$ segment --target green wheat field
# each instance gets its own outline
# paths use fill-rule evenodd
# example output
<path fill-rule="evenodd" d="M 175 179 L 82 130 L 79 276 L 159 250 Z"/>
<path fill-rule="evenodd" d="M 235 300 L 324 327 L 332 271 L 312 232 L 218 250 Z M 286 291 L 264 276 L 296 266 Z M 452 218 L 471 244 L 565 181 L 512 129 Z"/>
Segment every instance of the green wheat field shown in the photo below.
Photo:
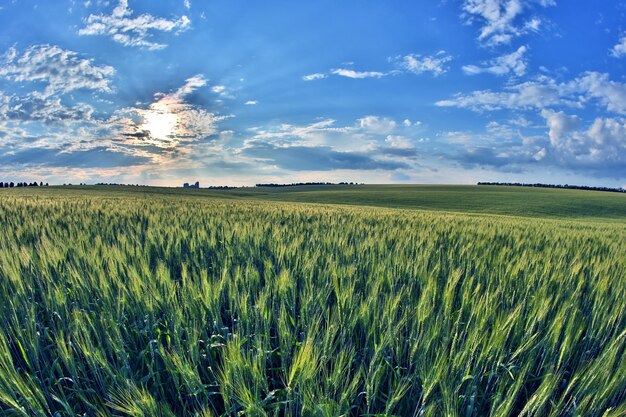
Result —
<path fill-rule="evenodd" d="M 462 186 L 334 186 L 275 189 L 193 190 L 126 187 L 72 187 L 0 190 L 0 410 L 2 416 L 394 416 L 582 416 L 614 417 L 626 415 L 626 195 L 588 191 Z"/>

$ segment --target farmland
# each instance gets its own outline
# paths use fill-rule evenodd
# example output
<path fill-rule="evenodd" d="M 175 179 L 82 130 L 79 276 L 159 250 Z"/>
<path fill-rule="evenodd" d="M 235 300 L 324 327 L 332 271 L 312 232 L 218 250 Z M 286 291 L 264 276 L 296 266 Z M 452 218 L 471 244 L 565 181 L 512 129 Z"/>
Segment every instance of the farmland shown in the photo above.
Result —
<path fill-rule="evenodd" d="M 53 187 L 54 196 L 81 198 L 85 197 L 140 198 L 151 196 L 166 198 L 195 198 L 229 200 L 253 200 L 332 204 L 425 210 L 429 211 L 505 215 L 539 218 L 574 219 L 581 221 L 599 221 L 626 222 L 626 194 L 590 191 L 492 186 L 437 185 L 325 185 L 319 186 L 276 187 L 247 187 L 225 190 L 119 186 L 71 186 Z M 26 188 L 10 191 L 19 195 L 30 196 L 49 196 L 48 189 Z"/>
<path fill-rule="evenodd" d="M 134 187 L 78 187 L 2 190 L 0 202 L 0 411 L 6 416 L 384 416 L 622 416 L 626 414 L 626 196 L 587 191 L 516 189 L 493 187 L 338 186 L 291 189 L 181 190 Z"/>

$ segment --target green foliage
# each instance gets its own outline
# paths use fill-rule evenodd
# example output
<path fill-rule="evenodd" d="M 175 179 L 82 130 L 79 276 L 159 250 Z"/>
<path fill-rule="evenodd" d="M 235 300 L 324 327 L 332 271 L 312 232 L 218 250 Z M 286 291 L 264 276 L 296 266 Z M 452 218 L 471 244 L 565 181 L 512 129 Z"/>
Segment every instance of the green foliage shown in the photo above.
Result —
<path fill-rule="evenodd" d="M 221 200 L 131 192 L 109 198 L 96 193 L 41 191 L 0 194 L 0 414 L 8 416 L 456 416 L 623 416 L 626 412 L 626 229 L 624 222 L 592 222 L 483 216 L 374 208 L 338 207 L 243 200 Z"/>

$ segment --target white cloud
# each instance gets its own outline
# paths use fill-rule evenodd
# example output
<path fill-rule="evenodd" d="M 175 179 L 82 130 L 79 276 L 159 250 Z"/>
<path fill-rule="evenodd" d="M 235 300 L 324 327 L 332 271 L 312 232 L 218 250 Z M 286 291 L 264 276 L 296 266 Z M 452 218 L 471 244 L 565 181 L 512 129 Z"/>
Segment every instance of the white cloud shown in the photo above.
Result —
<path fill-rule="evenodd" d="M 249 100 L 244 103 L 246 105 L 257 105 L 258 103 L 258 101 L 256 100 Z"/>
<path fill-rule="evenodd" d="M 587 130 L 580 129 L 581 121 L 577 116 L 571 116 L 564 113 L 547 110 L 543 110 L 542 114 L 549 129 L 550 142 L 558 158 L 564 163 L 571 166 L 577 166 L 594 167 L 599 170 L 623 169 L 626 158 L 626 120 L 622 118 L 596 118 Z M 620 176 L 624 174 L 615 171 L 614 175 Z"/>
<path fill-rule="evenodd" d="M 393 120 L 378 116 L 367 116 L 357 120 L 351 125 L 337 127 L 333 119 L 323 119 L 307 125 L 299 125 L 283 124 L 266 128 L 250 128 L 251 136 L 245 140 L 242 147 L 236 153 L 243 157 L 252 159 L 252 163 L 274 169 L 280 169 L 292 171 L 324 171 L 340 169 L 371 170 L 393 170 L 410 167 L 417 157 L 417 150 L 409 138 L 392 134 L 396 124 Z"/>
<path fill-rule="evenodd" d="M 351 133 L 356 131 L 356 127 L 335 127 L 335 119 L 324 119 L 305 126 L 297 126 L 289 124 L 281 124 L 278 128 L 266 129 L 255 128 L 250 130 L 254 132 L 253 139 L 257 140 L 261 139 L 266 140 L 266 139 L 293 144 L 306 144 L 307 146 L 316 145 L 328 145 L 328 138 L 334 135 L 339 134 Z"/>
<path fill-rule="evenodd" d="M 587 99 L 594 98 L 598 100 L 601 104 L 605 106 L 608 111 L 626 115 L 626 83 L 622 83 L 610 80 L 608 73 L 587 72 L 571 82 L 569 86 L 570 89 L 585 95 Z"/>
<path fill-rule="evenodd" d="M 459 94 L 455 97 L 451 99 L 436 102 L 436 106 L 468 108 L 477 111 L 486 110 L 543 108 L 549 106 L 560 105 L 581 106 L 578 101 L 566 100 L 564 96 L 563 87 L 550 78 L 546 77 L 539 77 L 539 79 L 505 87 L 505 91 L 478 90 L 467 94 Z"/>
<path fill-rule="evenodd" d="M 191 4 L 190 0 L 184 0 L 184 7 L 189 10 L 191 8 Z"/>
<path fill-rule="evenodd" d="M 553 147 L 561 147 L 563 138 L 568 137 L 570 133 L 576 131 L 579 127 L 582 121 L 576 116 L 570 116 L 564 113 L 563 111 L 557 112 L 545 109 L 540 113 L 546 120 L 549 131 L 550 142 Z"/>
<path fill-rule="evenodd" d="M 314 73 L 303 76 L 302 79 L 306 81 L 317 80 L 327 78 L 330 74 L 355 79 L 378 78 L 405 73 L 421 74 L 426 72 L 430 72 L 436 76 L 443 74 L 447 71 L 445 64 L 453 59 L 451 56 L 447 55 L 445 51 L 440 51 L 436 54 L 431 56 L 424 56 L 417 54 L 409 54 L 404 56 L 390 57 L 387 61 L 395 63 L 396 69 L 387 72 L 375 71 L 358 71 L 347 68 L 339 68 L 330 70 L 328 73 Z M 345 63 L 344 65 L 352 65 L 352 63 Z"/>
<path fill-rule="evenodd" d="M 388 74 L 382 72 L 374 71 L 365 71 L 361 72 L 348 69 L 334 69 L 330 71 L 333 74 L 345 77 L 354 79 L 375 78 L 379 78 L 383 77 Z"/>
<path fill-rule="evenodd" d="M 284 146 L 312 146 L 331 147 L 336 151 L 361 152 L 379 150 L 384 153 L 391 148 L 395 149 L 393 156 L 397 157 L 412 155 L 407 149 L 414 148 L 412 141 L 406 129 L 401 126 L 393 119 L 375 115 L 369 115 L 355 120 L 353 124 L 338 127 L 334 119 L 323 119 L 304 126 L 300 125 L 282 124 L 276 127 L 250 129 L 252 136 L 249 141 L 257 141 L 270 142 L 277 147 Z M 406 136 L 398 135 L 399 128 Z M 399 152 L 400 148 L 404 152 Z"/>
<path fill-rule="evenodd" d="M 230 87 L 228 87 L 224 85 L 215 85 L 211 87 L 211 91 L 216 94 L 220 95 L 220 99 L 216 100 L 216 102 L 222 102 L 222 99 L 232 99 L 236 98 L 234 91 L 238 90 L 236 89 L 234 90 Z"/>
<path fill-rule="evenodd" d="M 534 5 L 538 5 L 542 7 L 552 6 L 557 3 L 553 0 L 464 0 L 462 7 L 465 17 L 470 24 L 478 20 L 481 25 L 480 33 L 478 39 L 483 42 L 489 45 L 494 45 L 508 43 L 514 38 L 530 31 L 536 31 L 540 28 L 541 20 L 537 17 L 533 17 L 521 23 L 519 21 L 526 9 L 531 9 Z"/>
<path fill-rule="evenodd" d="M 95 66 L 92 60 L 80 58 L 76 52 L 65 50 L 57 46 L 45 45 L 36 45 L 30 47 L 20 56 L 16 49 L 10 48 L 0 59 L 0 76 L 14 82 L 38 82 L 45 83 L 46 87 L 42 94 L 45 97 L 57 94 L 67 93 L 78 89 L 87 89 L 110 93 L 112 89 L 110 84 L 115 72 L 114 68 L 109 66 Z"/>
<path fill-rule="evenodd" d="M 196 75 L 191 77 L 185 80 L 185 84 L 175 91 L 174 96 L 182 98 L 190 94 L 197 89 L 206 85 L 207 81 L 205 77 L 201 74 Z"/>
<path fill-rule="evenodd" d="M 403 149 L 410 149 L 414 147 L 414 146 L 410 139 L 403 136 L 397 135 L 388 135 L 385 139 L 386 144 L 392 148 Z"/>
<path fill-rule="evenodd" d="M 611 49 L 611 53 L 613 57 L 620 58 L 626 56 L 626 34 L 625 34 L 620 37 L 620 38 L 618 43 Z"/>
<path fill-rule="evenodd" d="M 445 64 L 453 59 L 451 56 L 447 55 L 445 51 L 439 51 L 436 55 L 430 56 L 424 56 L 417 54 L 411 54 L 404 56 L 400 56 L 393 59 L 402 71 L 418 74 L 429 72 L 437 76 L 446 72 Z"/>
<path fill-rule="evenodd" d="M 175 30 L 182 31 L 189 29 L 190 25 L 190 21 L 188 17 L 184 15 L 175 20 L 170 20 L 153 16 L 149 14 L 143 14 L 133 18 L 132 16 L 133 12 L 128 6 L 128 0 L 120 0 L 118 5 L 113 10 L 111 15 L 100 14 L 96 15 L 92 14 L 86 20 L 86 26 L 78 31 L 80 35 L 101 35 L 110 36 L 114 41 L 127 46 L 132 46 L 143 47 L 151 50 L 162 49 L 166 47 L 166 44 L 151 41 L 154 32 L 170 32 Z"/>
<path fill-rule="evenodd" d="M 419 126 L 423 123 L 421 121 L 417 121 L 413 122 L 409 119 L 404 119 L 402 123 L 404 127 Z"/>
<path fill-rule="evenodd" d="M 370 115 L 364 117 L 357 120 L 357 126 L 362 129 L 368 132 L 373 133 L 383 134 L 388 133 L 392 131 L 396 128 L 397 124 L 395 121 L 389 118 Z"/>
<path fill-rule="evenodd" d="M 559 83 L 547 76 L 540 76 L 534 80 L 508 86 L 502 91 L 480 90 L 465 94 L 458 94 L 452 99 L 437 101 L 436 106 L 468 108 L 477 111 L 488 110 L 514 109 L 525 110 L 561 106 L 577 108 L 584 108 L 588 102 L 595 99 L 610 112 L 626 114 L 626 84 L 610 80 L 607 73 L 587 72 L 568 82 Z"/>
<path fill-rule="evenodd" d="M 462 66 L 464 72 L 469 75 L 473 75 L 483 73 L 488 73 L 500 76 L 506 75 L 512 73 L 519 77 L 526 73 L 527 65 L 527 60 L 524 56 L 527 50 L 527 46 L 522 46 L 512 53 L 495 58 L 486 63 L 481 66 L 471 65 Z"/>
<path fill-rule="evenodd" d="M 44 96 L 36 92 L 34 92 L 24 97 L 19 97 L 14 95 L 1 97 L 0 106 L 0 120 L 8 120 L 24 122 L 36 121 L 45 122 L 60 122 L 64 123 L 77 122 L 91 122 L 94 109 L 90 105 L 82 103 L 77 103 L 73 105 L 65 105 L 58 96 Z"/>
<path fill-rule="evenodd" d="M 309 74 L 302 77 L 303 80 L 308 81 L 316 80 L 321 79 L 327 78 L 327 74 L 321 73 L 312 73 L 314 74 Z"/>

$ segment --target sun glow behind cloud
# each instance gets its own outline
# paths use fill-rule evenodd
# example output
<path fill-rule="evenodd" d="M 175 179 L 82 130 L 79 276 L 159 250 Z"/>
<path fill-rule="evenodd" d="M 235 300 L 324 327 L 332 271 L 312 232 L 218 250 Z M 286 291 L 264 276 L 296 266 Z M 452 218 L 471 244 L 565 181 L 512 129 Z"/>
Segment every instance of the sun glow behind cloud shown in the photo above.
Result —
<path fill-rule="evenodd" d="M 187 79 L 184 85 L 171 93 L 155 93 L 154 101 L 145 108 L 140 106 L 124 108 L 117 112 L 109 123 L 117 130 L 122 142 L 135 148 L 158 148 L 166 150 L 174 150 L 181 154 L 189 151 L 188 147 L 217 133 L 216 123 L 226 118 L 187 102 L 187 97 L 196 90 L 206 85 L 206 80 L 200 74 Z"/>
<path fill-rule="evenodd" d="M 150 109 L 143 112 L 143 122 L 140 126 L 140 128 L 148 132 L 152 137 L 166 142 L 171 139 L 177 132 L 178 117 L 168 109 L 167 104 L 158 102 L 150 106 Z"/>

